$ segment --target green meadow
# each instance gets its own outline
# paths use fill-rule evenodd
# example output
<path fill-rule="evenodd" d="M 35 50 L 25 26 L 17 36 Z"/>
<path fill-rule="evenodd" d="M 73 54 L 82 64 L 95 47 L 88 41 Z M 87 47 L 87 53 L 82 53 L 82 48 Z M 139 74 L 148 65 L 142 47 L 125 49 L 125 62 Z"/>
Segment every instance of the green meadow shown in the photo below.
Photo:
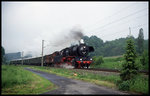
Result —
<path fill-rule="evenodd" d="M 52 90 L 56 88 L 56 86 L 49 81 L 31 72 L 26 70 L 21 66 L 6 65 L 2 65 L 2 81 L 1 85 L 2 89 L 2 93 L 3 95 L 6 94 L 39 94 Z"/>

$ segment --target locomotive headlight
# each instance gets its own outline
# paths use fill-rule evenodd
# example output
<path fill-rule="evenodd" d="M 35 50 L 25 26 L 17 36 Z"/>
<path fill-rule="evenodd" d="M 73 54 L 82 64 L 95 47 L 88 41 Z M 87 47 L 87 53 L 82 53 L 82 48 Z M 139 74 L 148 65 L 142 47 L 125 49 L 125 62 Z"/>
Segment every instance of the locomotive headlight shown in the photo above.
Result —
<path fill-rule="evenodd" d="M 80 58 L 80 61 L 82 61 L 82 58 Z"/>
<path fill-rule="evenodd" d="M 92 59 L 93 58 L 89 59 L 92 60 Z"/>

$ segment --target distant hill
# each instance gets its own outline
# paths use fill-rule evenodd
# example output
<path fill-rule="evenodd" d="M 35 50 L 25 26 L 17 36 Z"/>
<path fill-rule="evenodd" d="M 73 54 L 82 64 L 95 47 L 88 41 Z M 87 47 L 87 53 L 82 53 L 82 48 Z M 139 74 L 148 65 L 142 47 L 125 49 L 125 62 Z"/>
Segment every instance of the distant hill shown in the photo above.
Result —
<path fill-rule="evenodd" d="M 5 56 L 6 60 L 9 61 L 16 59 L 21 59 L 21 52 L 18 52 L 14 53 L 6 53 Z"/>
<path fill-rule="evenodd" d="M 86 36 L 83 37 L 83 38 L 86 44 L 94 47 L 95 51 L 91 53 L 90 52 L 90 56 L 105 56 L 103 57 L 114 56 L 123 55 L 125 53 L 126 41 L 128 38 L 129 37 L 123 38 L 121 38 L 110 41 L 103 42 L 103 40 L 94 35 L 90 37 Z M 144 49 L 147 50 L 148 50 L 148 40 L 144 40 Z M 137 49 L 137 38 L 132 37 L 132 39 L 134 40 L 135 46 L 136 51 Z"/>
<path fill-rule="evenodd" d="M 32 57 L 32 54 L 28 54 L 23 57 L 24 58 L 28 58 Z"/>
<path fill-rule="evenodd" d="M 9 61 L 17 59 L 21 59 L 21 52 L 17 52 L 15 53 L 9 53 L 5 54 L 5 57 L 7 61 Z M 27 54 L 27 55 L 22 58 L 27 58 L 32 57 L 32 54 Z"/>

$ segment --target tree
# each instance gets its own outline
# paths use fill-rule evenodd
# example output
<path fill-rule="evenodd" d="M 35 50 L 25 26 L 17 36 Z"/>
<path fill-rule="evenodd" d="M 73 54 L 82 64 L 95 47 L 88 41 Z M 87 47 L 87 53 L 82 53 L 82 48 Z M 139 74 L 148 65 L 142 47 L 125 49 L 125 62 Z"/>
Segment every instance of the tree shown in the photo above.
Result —
<path fill-rule="evenodd" d="M 103 54 L 102 52 L 103 50 L 102 51 L 103 44 L 103 40 L 99 38 L 98 37 L 93 35 L 93 36 L 90 37 L 90 38 L 86 36 L 83 37 L 84 40 L 87 45 L 92 46 L 93 46 L 95 51 L 89 54 L 91 56 L 99 56 Z"/>
<path fill-rule="evenodd" d="M 6 55 L 5 54 L 5 50 L 1 45 L 2 56 Z"/>
<path fill-rule="evenodd" d="M 135 77 L 133 76 L 136 76 L 138 73 L 139 67 L 135 62 L 136 57 L 137 57 L 135 52 L 134 43 L 132 39 L 130 38 L 127 40 L 126 53 L 124 54 L 125 62 L 123 65 L 123 69 L 121 71 L 120 76 L 122 81 L 126 81 L 131 79 Z"/>
<path fill-rule="evenodd" d="M 139 34 L 137 40 L 137 46 L 138 44 L 137 52 L 141 55 L 143 52 L 143 47 L 144 43 L 143 45 L 144 41 L 143 29 L 142 28 L 139 30 Z"/>
<path fill-rule="evenodd" d="M 128 40 L 129 38 L 133 38 L 132 39 L 135 43 L 135 47 L 137 51 L 138 49 L 137 38 L 134 38 L 133 36 L 125 38 L 121 38 L 110 41 L 108 41 L 102 42 L 104 41 L 96 36 L 95 36 L 87 37 L 89 36 L 84 36 L 83 38 L 86 44 L 90 46 L 93 46 L 95 51 L 90 53 L 89 52 L 89 56 L 105 56 L 103 57 L 112 56 L 123 55 L 125 53 L 125 49 L 126 45 L 125 46 L 126 40 Z M 148 50 L 148 40 L 144 40 L 143 42 L 144 44 L 143 46 L 144 50 Z"/>

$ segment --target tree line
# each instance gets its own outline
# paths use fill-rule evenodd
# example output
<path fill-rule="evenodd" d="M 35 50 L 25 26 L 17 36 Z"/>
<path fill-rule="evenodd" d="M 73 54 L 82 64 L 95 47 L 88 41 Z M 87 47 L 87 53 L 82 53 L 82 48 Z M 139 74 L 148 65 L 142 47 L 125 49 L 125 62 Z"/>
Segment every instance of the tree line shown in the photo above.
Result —
<path fill-rule="evenodd" d="M 83 38 L 86 44 L 94 47 L 95 51 L 89 54 L 89 55 L 93 57 L 94 56 L 104 56 L 102 57 L 114 56 L 123 55 L 125 53 L 126 41 L 127 41 L 129 37 L 116 39 L 111 41 L 107 41 L 105 42 L 100 38 L 98 38 L 98 37 L 94 35 L 90 37 L 86 36 L 83 37 Z M 139 31 L 139 35 L 138 38 L 134 38 L 132 35 L 131 37 L 135 44 L 135 48 L 137 53 L 139 54 L 143 54 L 141 53 L 145 50 L 148 50 L 148 40 L 144 40 L 143 31 L 142 27 Z"/>

